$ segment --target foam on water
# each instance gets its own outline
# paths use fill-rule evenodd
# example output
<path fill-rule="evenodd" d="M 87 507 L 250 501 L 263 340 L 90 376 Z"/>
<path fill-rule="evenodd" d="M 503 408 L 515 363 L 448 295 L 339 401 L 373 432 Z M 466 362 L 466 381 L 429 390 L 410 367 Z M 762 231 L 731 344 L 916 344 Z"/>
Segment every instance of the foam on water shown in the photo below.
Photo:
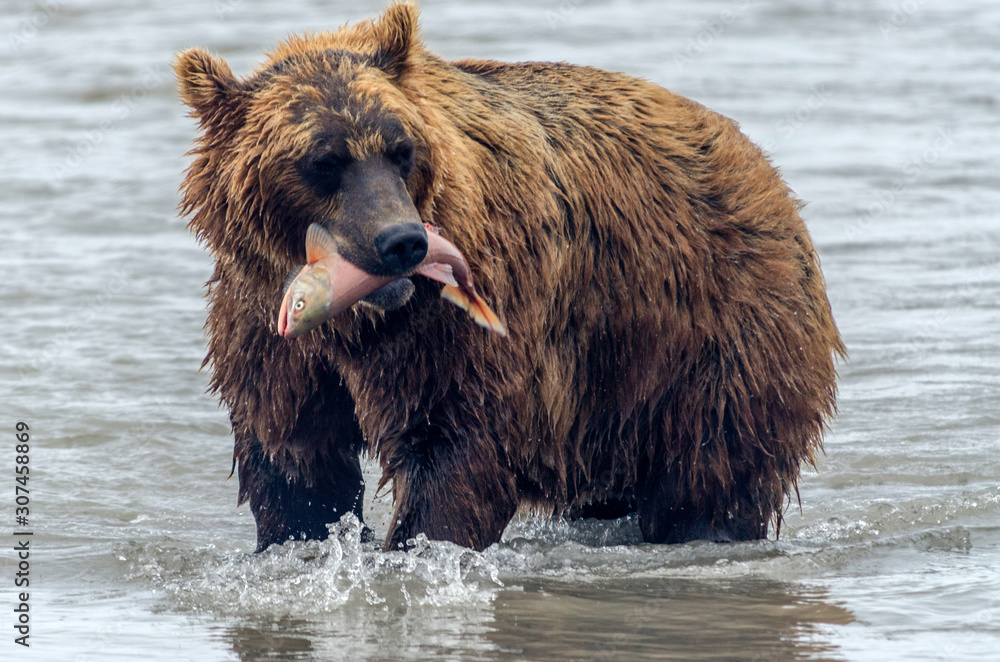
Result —
<path fill-rule="evenodd" d="M 701 542 L 670 546 L 642 544 L 635 515 L 611 522 L 527 517 L 510 524 L 502 541 L 481 553 L 419 535 L 411 552 L 382 552 L 378 542 L 362 542 L 361 525 L 352 514 L 331 527 L 331 537 L 324 541 L 294 541 L 259 554 L 228 553 L 211 544 L 194 549 L 184 546 L 134 542 L 114 547 L 124 578 L 162 590 L 160 608 L 185 612 L 207 612 L 229 616 L 310 617 L 365 605 L 387 609 L 487 605 L 502 591 L 541 579 L 565 583 L 667 578 L 743 578 L 751 576 L 781 581 L 801 580 L 873 558 L 885 558 L 906 551 L 967 554 L 973 547 L 973 529 L 988 539 L 999 534 L 994 524 L 1000 509 L 1000 489 L 958 495 L 948 500 L 918 499 L 902 504 L 874 502 L 852 516 L 850 504 L 830 504 L 836 515 L 814 518 L 786 528 L 782 539 L 723 545 Z"/>
<path fill-rule="evenodd" d="M 197 612 L 206 611 L 223 615 L 283 617 L 310 617 L 350 606 L 397 607 L 471 605 L 490 601 L 503 584 L 498 577 L 498 568 L 483 555 L 450 543 L 426 540 L 426 536 L 418 535 L 410 552 L 382 552 L 375 544 L 362 542 L 362 528 L 356 517 L 349 515 L 331 528 L 331 535 L 326 541 L 296 541 L 253 555 L 223 553 L 213 546 L 192 550 L 147 543 L 132 543 L 116 549 L 126 579 L 160 587 L 166 594 L 163 608 Z"/>

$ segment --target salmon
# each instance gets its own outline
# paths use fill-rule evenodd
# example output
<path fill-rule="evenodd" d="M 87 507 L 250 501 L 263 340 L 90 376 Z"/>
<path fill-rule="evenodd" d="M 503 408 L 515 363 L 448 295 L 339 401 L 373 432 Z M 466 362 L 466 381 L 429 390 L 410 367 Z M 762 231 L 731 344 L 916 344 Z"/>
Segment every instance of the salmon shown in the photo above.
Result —
<path fill-rule="evenodd" d="M 292 274 L 281 303 L 277 323 L 277 332 L 283 337 L 294 340 L 348 308 L 376 290 L 404 276 L 375 276 L 358 268 L 340 255 L 333 237 L 318 224 L 310 224 L 306 236 L 307 264 Z M 440 236 L 438 228 L 425 224 L 428 230 L 428 252 L 421 264 L 409 275 L 418 274 L 445 284 L 441 297 L 463 309 L 479 324 L 504 337 L 507 333 L 506 328 L 496 315 L 476 292 L 467 262 L 455 246 Z"/>
<path fill-rule="evenodd" d="M 418 270 L 423 275 L 446 283 L 441 293 L 441 297 L 466 311 L 476 323 L 502 336 L 507 336 L 507 329 L 497 316 L 477 293 L 472 280 L 471 271 L 464 257 L 453 244 L 440 236 L 440 229 L 428 224 L 424 224 L 428 231 L 428 252 L 422 263 L 432 267 L 438 264 L 447 265 L 453 277 L 448 282 L 431 274 Z"/>

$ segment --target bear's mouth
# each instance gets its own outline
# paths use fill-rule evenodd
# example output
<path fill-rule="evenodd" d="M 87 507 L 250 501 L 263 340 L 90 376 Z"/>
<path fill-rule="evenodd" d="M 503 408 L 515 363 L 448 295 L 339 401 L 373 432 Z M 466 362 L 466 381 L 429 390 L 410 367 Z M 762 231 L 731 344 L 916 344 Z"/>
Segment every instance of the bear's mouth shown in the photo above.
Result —
<path fill-rule="evenodd" d="M 287 282 L 279 311 L 276 327 L 278 334 L 288 339 L 295 339 L 358 302 L 383 312 L 396 310 L 405 305 L 414 294 L 415 286 L 410 276 L 380 276 L 369 273 L 352 262 L 339 252 L 335 239 L 321 226 L 314 223 L 309 226 L 306 236 L 307 264 L 292 272 Z M 428 249 L 411 272 L 445 284 L 440 296 L 468 312 L 475 322 L 503 336 L 507 334 L 503 323 L 475 291 L 468 264 L 456 247 L 438 234 L 438 229 L 426 224 L 429 234 Z"/>
<path fill-rule="evenodd" d="M 415 287 L 411 279 L 407 277 L 402 277 L 387 284 L 377 289 L 364 297 L 361 302 L 382 311 L 391 311 L 400 308 L 408 302 L 414 291 Z"/>

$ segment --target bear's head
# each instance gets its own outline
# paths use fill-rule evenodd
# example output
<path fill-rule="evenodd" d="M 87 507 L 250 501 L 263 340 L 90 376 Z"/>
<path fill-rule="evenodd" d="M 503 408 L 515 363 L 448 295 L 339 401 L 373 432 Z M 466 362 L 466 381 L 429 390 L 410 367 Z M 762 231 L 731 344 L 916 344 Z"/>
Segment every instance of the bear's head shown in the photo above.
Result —
<path fill-rule="evenodd" d="M 426 125 L 420 114 L 411 80 L 425 53 L 416 35 L 417 8 L 406 2 L 390 5 L 380 17 L 331 33 L 293 37 L 274 50 L 258 70 L 244 79 L 235 77 L 226 62 L 196 47 L 180 54 L 174 64 L 181 94 L 202 128 L 183 187 L 183 212 L 192 214 L 191 227 L 212 250 L 218 263 L 255 272 L 273 284 L 304 260 L 304 237 L 310 222 L 328 228 L 344 257 L 371 275 L 394 276 L 411 272 L 427 252 L 427 237 L 422 221 L 428 220 L 433 174 Z M 414 289 L 405 278 L 372 295 L 368 301 L 385 310 L 403 305 Z"/>

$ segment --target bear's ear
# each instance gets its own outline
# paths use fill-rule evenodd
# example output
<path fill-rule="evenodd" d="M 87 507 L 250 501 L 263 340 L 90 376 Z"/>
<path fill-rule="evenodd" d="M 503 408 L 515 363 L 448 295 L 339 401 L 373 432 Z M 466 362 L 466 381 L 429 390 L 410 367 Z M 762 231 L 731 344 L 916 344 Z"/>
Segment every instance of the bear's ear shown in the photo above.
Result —
<path fill-rule="evenodd" d="M 205 50 L 198 48 L 192 48 L 180 53 L 176 58 L 173 65 L 182 99 L 192 110 L 194 115 L 202 119 L 209 119 L 228 114 L 240 104 L 244 90 L 240 82 L 236 79 L 227 63 L 221 58 L 214 58 Z"/>
<path fill-rule="evenodd" d="M 373 34 L 376 45 L 374 56 L 375 62 L 378 67 L 394 78 L 400 78 L 406 73 L 412 49 L 418 40 L 417 33 L 418 9 L 415 3 L 408 2 L 396 2 L 388 6 L 373 25 Z"/>

